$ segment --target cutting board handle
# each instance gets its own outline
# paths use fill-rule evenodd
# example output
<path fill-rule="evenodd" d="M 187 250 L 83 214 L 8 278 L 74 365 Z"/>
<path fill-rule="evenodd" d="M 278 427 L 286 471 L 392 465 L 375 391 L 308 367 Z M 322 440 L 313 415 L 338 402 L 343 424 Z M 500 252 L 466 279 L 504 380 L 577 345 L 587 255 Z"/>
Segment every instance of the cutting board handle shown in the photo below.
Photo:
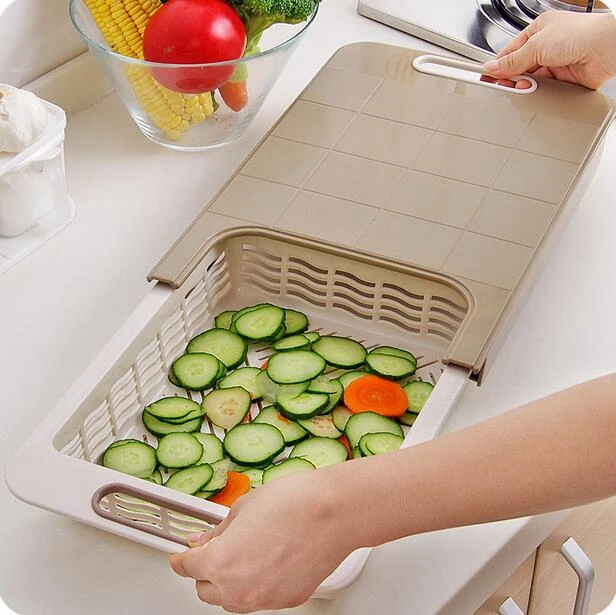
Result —
<path fill-rule="evenodd" d="M 528 81 L 531 85 L 524 89 L 519 89 L 498 83 L 492 83 L 488 81 L 482 81 L 481 78 L 484 74 L 482 64 L 475 62 L 461 60 L 435 55 L 422 55 L 416 57 L 412 63 L 414 69 L 420 72 L 440 77 L 450 78 L 504 91 L 510 93 L 524 95 L 530 94 L 537 90 L 538 85 L 536 80 L 532 77 L 526 74 L 511 78 L 511 81 L 516 82 L 522 80 Z"/>

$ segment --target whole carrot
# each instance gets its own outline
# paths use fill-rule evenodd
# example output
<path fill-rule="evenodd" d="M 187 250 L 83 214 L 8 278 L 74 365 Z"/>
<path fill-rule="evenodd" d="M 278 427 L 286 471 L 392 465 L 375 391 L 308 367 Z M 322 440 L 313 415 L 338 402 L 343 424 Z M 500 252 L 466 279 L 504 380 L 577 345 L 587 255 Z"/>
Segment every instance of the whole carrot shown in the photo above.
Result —
<path fill-rule="evenodd" d="M 230 80 L 219 88 L 219 92 L 226 105 L 234 111 L 238 112 L 246 106 L 248 99 L 247 85 L 245 80 L 237 81 L 232 81 Z"/>

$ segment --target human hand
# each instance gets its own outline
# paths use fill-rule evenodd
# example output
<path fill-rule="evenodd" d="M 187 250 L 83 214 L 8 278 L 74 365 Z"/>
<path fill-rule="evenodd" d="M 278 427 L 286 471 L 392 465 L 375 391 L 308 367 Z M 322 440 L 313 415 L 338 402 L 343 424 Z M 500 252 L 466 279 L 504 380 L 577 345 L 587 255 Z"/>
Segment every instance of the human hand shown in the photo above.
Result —
<path fill-rule="evenodd" d="M 496 59 L 486 63 L 483 68 L 487 74 L 498 79 L 506 79 L 526 73 L 550 77 L 560 80 L 579 84 L 591 89 L 596 89 L 616 74 L 616 17 L 609 13 L 577 13 L 566 11 L 549 11 L 543 13 L 497 54 Z M 527 82 L 521 81 L 519 87 L 528 87 Z"/>
<path fill-rule="evenodd" d="M 177 574 L 195 579 L 197 594 L 202 601 L 221 606 L 228 611 L 239 613 L 296 606 L 308 600 L 318 586 L 354 548 L 347 545 L 347 532 L 339 518 L 341 508 L 334 503 L 327 468 L 277 479 L 243 496 L 232 506 L 226 519 L 213 530 L 198 537 L 191 543 L 196 545 L 184 552 L 170 556 L 170 565 Z"/>

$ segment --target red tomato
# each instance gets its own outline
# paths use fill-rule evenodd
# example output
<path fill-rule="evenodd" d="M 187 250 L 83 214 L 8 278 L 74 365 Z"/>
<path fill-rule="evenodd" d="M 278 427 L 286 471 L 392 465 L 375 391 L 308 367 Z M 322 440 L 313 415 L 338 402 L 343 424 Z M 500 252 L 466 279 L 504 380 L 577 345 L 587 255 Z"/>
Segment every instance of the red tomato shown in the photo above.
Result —
<path fill-rule="evenodd" d="M 200 64 L 239 59 L 244 51 L 246 43 L 246 33 L 243 23 L 235 11 L 224 0 L 168 0 L 150 19 L 144 31 L 143 43 L 144 57 L 147 61 L 163 63 L 188 64 Z M 220 67 L 180 68 L 152 68 L 152 73 L 158 82 L 169 89 L 184 93 L 200 93 L 214 90 L 228 81 L 234 71 L 234 65 Z"/>

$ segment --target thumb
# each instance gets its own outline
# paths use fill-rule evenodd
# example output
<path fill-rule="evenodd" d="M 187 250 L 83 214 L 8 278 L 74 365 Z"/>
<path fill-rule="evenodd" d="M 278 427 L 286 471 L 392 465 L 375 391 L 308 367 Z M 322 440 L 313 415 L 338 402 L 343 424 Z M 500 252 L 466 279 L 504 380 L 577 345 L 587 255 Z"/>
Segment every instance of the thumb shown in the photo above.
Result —
<path fill-rule="evenodd" d="M 189 547 L 193 547 L 202 546 L 208 543 L 212 539 L 221 534 L 229 525 L 233 517 L 233 516 L 230 512 L 224 519 L 210 530 L 197 534 L 192 534 L 187 537 L 187 542 Z"/>
<path fill-rule="evenodd" d="M 508 78 L 515 77 L 527 72 L 532 72 L 539 67 L 535 46 L 529 42 L 520 48 L 497 59 L 491 60 L 484 64 L 483 68 L 486 73 L 494 77 L 501 78 Z"/>

